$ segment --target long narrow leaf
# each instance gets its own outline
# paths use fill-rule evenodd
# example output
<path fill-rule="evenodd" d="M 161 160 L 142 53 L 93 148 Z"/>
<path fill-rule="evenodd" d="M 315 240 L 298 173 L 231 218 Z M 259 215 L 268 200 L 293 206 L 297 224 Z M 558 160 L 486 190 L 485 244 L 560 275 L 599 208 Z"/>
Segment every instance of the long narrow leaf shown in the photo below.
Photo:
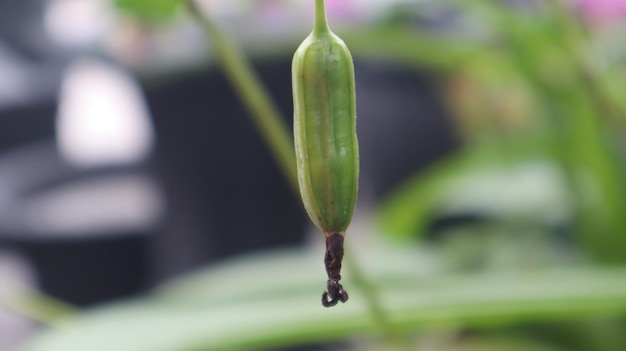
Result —
<path fill-rule="evenodd" d="M 227 266 L 219 268 L 223 272 L 211 271 L 180 282 L 181 287 L 171 286 L 152 297 L 96 309 L 69 320 L 56 330 L 49 330 L 26 347 L 24 351 L 70 351 L 79 350 L 102 351 L 243 350 L 336 340 L 351 336 L 366 335 L 375 331 L 375 324 L 369 317 L 361 295 L 356 290 L 352 293 L 350 303 L 331 310 L 321 307 L 318 300 L 319 286 L 311 279 L 296 279 L 302 275 L 315 276 L 317 265 L 300 263 L 307 254 L 300 250 L 274 258 L 267 256 L 267 263 L 258 257 L 234 268 Z M 476 326 L 481 327 L 508 325 L 527 321 L 584 317 L 601 314 L 622 315 L 626 313 L 626 269 L 586 269 L 471 276 L 436 276 L 423 273 L 416 264 L 419 254 L 414 250 L 389 250 L 383 255 L 391 262 L 404 262 L 408 267 L 394 271 L 391 264 L 371 273 L 393 323 L 407 331 L 432 328 Z M 252 277 L 256 264 L 285 274 L 280 285 L 271 279 L 264 285 L 262 277 Z M 195 289 L 212 293 L 203 298 Z M 375 252 L 362 252 L 375 257 L 382 257 Z M 299 268 L 287 273 L 285 267 Z M 228 294 L 239 295 L 229 301 Z"/>

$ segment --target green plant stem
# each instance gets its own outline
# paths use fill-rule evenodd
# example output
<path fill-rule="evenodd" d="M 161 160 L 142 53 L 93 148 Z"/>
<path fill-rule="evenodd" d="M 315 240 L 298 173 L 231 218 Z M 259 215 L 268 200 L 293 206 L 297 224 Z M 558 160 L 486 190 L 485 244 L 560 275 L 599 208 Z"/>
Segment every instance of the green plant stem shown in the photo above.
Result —
<path fill-rule="evenodd" d="M 315 11 L 314 28 L 313 30 L 314 34 L 318 34 L 327 33 L 329 29 L 327 22 L 326 14 L 325 9 L 325 0 L 316 0 L 315 7 Z"/>
<path fill-rule="evenodd" d="M 59 321 L 71 315 L 75 312 L 75 308 L 69 304 L 33 290 L 32 291 L 22 292 L 17 296 L 3 296 L 0 300 L 0 304 L 13 311 L 32 320 L 48 326 L 56 327 Z"/>
<path fill-rule="evenodd" d="M 248 110 L 253 121 L 294 191 L 298 194 L 298 186 L 294 148 L 293 144 L 279 113 L 250 64 L 235 45 L 220 29 L 210 16 L 205 15 L 193 0 L 185 0 L 190 13 L 201 23 L 211 38 L 219 64 L 242 101 Z"/>
<path fill-rule="evenodd" d="M 386 339 L 399 351 L 416 351 L 415 346 L 411 344 L 410 340 L 390 319 L 389 315 L 382 304 L 378 290 L 375 285 L 368 280 L 360 265 L 351 252 L 347 252 L 347 255 L 344 256 L 344 260 L 351 273 L 351 279 L 358 287 L 362 292 L 368 307 L 370 316 L 372 317 L 378 328 L 383 334 Z"/>

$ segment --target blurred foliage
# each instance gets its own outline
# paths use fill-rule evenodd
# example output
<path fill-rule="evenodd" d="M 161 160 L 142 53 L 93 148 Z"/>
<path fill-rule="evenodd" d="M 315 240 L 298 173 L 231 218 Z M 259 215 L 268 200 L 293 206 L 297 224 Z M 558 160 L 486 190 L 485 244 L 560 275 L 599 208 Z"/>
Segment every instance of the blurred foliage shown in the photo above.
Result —
<path fill-rule="evenodd" d="M 626 143 L 626 63 L 626 32 L 615 26 L 607 30 L 586 25 L 567 1 L 537 1 L 451 0 L 417 2 L 366 27 L 346 29 L 340 33 L 357 58 L 382 58 L 434 72 L 464 144 L 460 150 L 408 179 L 381 204 L 378 213 L 381 244 L 358 248 L 348 253 L 364 259 L 359 263 L 395 329 L 412 349 L 468 351 L 510 350 L 547 351 L 551 350 L 618 351 L 626 344 Z M 251 256 L 223 263 L 168 284 L 150 296 L 88 311 L 65 320 L 58 329 L 46 331 L 25 349 L 31 351 L 115 350 L 119 351 L 198 350 L 246 350 L 325 342 L 350 341 L 333 345 L 338 349 L 392 350 L 398 346 L 387 341 L 365 306 L 364 291 L 354 291 L 348 304 L 327 311 L 317 303 L 324 274 L 318 255 L 302 250 Z M 117 1 L 138 14 L 157 2 Z M 442 27 L 422 24 L 429 13 L 445 14 Z M 353 270 L 347 267 L 345 277 L 349 285 Z"/>
<path fill-rule="evenodd" d="M 444 83 L 444 90 L 466 145 L 459 153 L 417 176 L 406 185 L 382 207 L 382 230 L 400 236 L 409 237 L 423 233 L 435 206 L 446 201 L 443 191 L 460 192 L 453 184 L 473 173 L 484 172 L 487 162 L 493 171 L 505 172 L 530 160 L 546 159 L 556 166 L 571 198 L 573 231 L 582 248 L 595 260 L 610 263 L 623 263 L 626 258 L 622 249 L 626 244 L 626 218 L 623 214 L 626 204 L 624 181 L 623 134 L 626 110 L 614 91 L 626 91 L 626 77 L 606 79 L 603 70 L 608 68 L 600 54 L 592 49 L 593 37 L 582 24 L 558 2 L 540 2 L 542 6 L 513 8 L 491 1 L 464 2 L 454 1 L 453 5 L 464 15 L 472 19 L 467 22 L 480 24 L 476 39 L 467 38 L 464 51 L 433 48 L 435 33 L 410 33 L 421 39 L 413 41 L 424 45 L 413 45 L 415 63 L 427 67 L 432 62 L 451 62 L 444 67 L 438 67 L 448 78 Z M 421 61 L 426 50 L 434 57 Z M 385 30 L 389 30 L 399 24 L 389 24 Z"/>
<path fill-rule="evenodd" d="M 300 343 L 340 340 L 350 336 L 377 336 L 374 320 L 369 317 L 360 293 L 351 294 L 351 302 L 336 309 L 323 309 L 318 305 L 319 285 L 324 279 L 317 252 L 294 250 L 253 256 L 227 263 L 167 285 L 151 296 L 135 302 L 126 302 L 91 311 L 59 325 L 58 330 L 42 337 L 27 350 L 57 351 L 92 350 L 140 351 L 257 349 Z M 361 250 L 360 255 L 369 259 L 363 263 L 385 302 L 385 307 L 396 327 L 405 332 L 418 328 L 423 331 L 450 328 L 458 332 L 461 327 L 491 329 L 522 322 L 554 320 L 603 314 L 618 315 L 626 312 L 626 272 L 622 269 L 599 269 L 553 270 L 528 274 L 509 274 L 440 275 L 419 268 L 434 265 L 413 249 L 380 248 Z M 350 280 L 351 270 L 347 268 L 345 276 Z"/>
<path fill-rule="evenodd" d="M 114 3 L 117 9 L 123 14 L 144 22 L 151 23 L 165 23 L 172 20 L 182 7 L 183 3 L 182 0 L 114 0 Z"/>

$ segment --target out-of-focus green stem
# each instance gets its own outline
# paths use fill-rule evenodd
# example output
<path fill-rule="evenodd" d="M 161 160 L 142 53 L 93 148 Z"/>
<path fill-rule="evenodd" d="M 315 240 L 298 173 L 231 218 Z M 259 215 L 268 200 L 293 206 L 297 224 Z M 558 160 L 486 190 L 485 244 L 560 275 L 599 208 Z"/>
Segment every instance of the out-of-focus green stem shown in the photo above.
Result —
<path fill-rule="evenodd" d="M 281 120 L 281 115 L 264 88 L 260 80 L 245 57 L 227 36 L 209 16 L 205 15 L 193 0 L 186 0 L 189 10 L 202 25 L 211 38 L 219 64 L 247 109 L 261 135 L 264 139 L 296 194 L 298 190 L 298 185 L 295 160 L 294 147 L 285 125 Z"/>
<path fill-rule="evenodd" d="M 35 291 L 27 291 L 14 296 L 5 296 L 0 298 L 0 304 L 13 311 L 30 319 L 48 326 L 56 326 L 59 321 L 71 315 L 75 312 L 75 308 L 71 305 Z"/>
<path fill-rule="evenodd" d="M 411 344 L 410 339 L 404 335 L 402 331 L 390 320 L 389 314 L 385 309 L 382 303 L 377 289 L 367 278 L 364 272 L 362 271 L 361 266 L 350 251 L 344 257 L 345 264 L 350 271 L 352 281 L 359 287 L 365 298 L 369 312 L 381 332 L 384 333 L 385 338 L 399 351 L 415 351 L 415 346 Z"/>

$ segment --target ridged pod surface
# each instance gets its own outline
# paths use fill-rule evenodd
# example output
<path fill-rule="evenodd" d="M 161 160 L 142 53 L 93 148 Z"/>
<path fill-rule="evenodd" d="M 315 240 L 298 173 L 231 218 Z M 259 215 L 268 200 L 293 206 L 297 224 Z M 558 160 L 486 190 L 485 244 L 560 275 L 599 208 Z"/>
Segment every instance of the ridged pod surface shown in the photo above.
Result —
<path fill-rule="evenodd" d="M 344 42 L 331 31 L 326 22 L 323 0 L 316 0 L 316 14 L 314 30 L 301 44 L 294 55 L 292 66 L 292 82 L 294 106 L 294 124 L 295 146 L 300 193 L 306 210 L 313 223 L 324 232 L 326 239 L 326 249 L 325 264 L 329 278 L 327 286 L 329 291 L 324 293 L 322 300 L 324 306 L 334 306 L 338 301 L 345 302 L 349 297 L 339 282 L 343 249 L 343 240 L 353 214 L 357 198 L 359 167 L 358 144 L 356 134 L 356 111 L 354 71 L 352 57 Z"/>
<path fill-rule="evenodd" d="M 320 33 L 315 31 L 308 36 L 297 50 L 293 58 L 292 71 L 294 107 L 294 133 L 300 191 L 306 211 L 315 225 L 326 233 L 337 233 L 344 234 L 351 220 L 357 197 L 359 165 L 356 131 L 356 116 L 354 70 L 351 55 L 343 41 L 329 30 Z"/>

